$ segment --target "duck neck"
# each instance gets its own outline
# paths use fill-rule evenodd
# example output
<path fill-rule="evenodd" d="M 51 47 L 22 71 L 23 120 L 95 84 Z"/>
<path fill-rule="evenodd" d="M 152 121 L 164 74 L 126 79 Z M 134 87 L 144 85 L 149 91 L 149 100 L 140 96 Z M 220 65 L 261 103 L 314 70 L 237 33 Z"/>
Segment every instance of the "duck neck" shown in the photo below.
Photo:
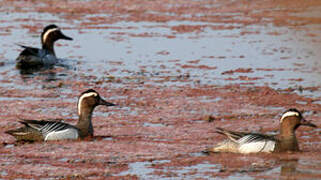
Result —
<path fill-rule="evenodd" d="M 56 42 L 50 39 L 48 39 L 44 42 L 43 43 L 42 47 L 45 51 L 46 50 L 51 54 L 55 56 L 54 46 L 54 42 Z"/>
<path fill-rule="evenodd" d="M 294 137 L 295 139 L 295 128 L 292 127 L 285 123 L 281 123 L 280 126 L 280 137 L 287 139 L 292 138 Z"/>
<path fill-rule="evenodd" d="M 280 135 L 279 133 L 277 140 L 278 138 L 276 145 L 276 150 L 274 150 L 278 152 L 293 151 L 299 151 L 298 143 L 295 134 L 295 128 L 290 128 L 285 124 L 281 124 L 280 127 Z"/>
<path fill-rule="evenodd" d="M 76 126 L 80 131 L 80 137 L 83 138 L 89 136 L 93 136 L 93 132 L 94 133 L 91 119 L 92 117 L 93 108 L 89 109 L 82 109 L 80 112 L 79 116 L 79 120 Z"/>

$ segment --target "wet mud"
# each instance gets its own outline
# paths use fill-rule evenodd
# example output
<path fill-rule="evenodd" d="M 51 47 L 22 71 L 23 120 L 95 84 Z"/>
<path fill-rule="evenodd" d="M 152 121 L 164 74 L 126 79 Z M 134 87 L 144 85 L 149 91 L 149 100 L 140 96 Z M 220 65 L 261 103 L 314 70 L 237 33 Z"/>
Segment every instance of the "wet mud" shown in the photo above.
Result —
<path fill-rule="evenodd" d="M 0 1 L 0 85 L 0 154 L 0 178 L 5 179 L 73 178 L 80 179 L 224 179 L 321 179 L 321 159 L 320 128 L 300 127 L 296 133 L 302 151 L 297 153 L 259 154 L 244 155 L 228 153 L 201 153 L 224 138 L 214 131 L 218 127 L 234 130 L 277 134 L 280 114 L 287 109 L 294 107 L 304 112 L 304 116 L 320 127 L 321 107 L 321 65 L 320 61 L 321 29 L 321 2 L 316 0 L 308 1 L 220 1 L 117 1 L 45 1 L 40 2 L 30 1 Z M 3 132 L 21 126 L 18 119 L 62 119 L 69 124 L 77 124 L 77 98 L 80 93 L 90 88 L 96 89 L 106 100 L 120 105 L 113 107 L 97 107 L 93 115 L 94 137 L 83 140 L 25 143 L 19 142 Z M 21 72 L 15 68 L 15 59 L 21 50 L 16 43 L 40 47 L 39 36 L 43 27 L 51 22 L 60 26 L 65 34 L 73 37 L 74 41 L 57 41 L 55 50 L 62 63 L 52 68 L 34 72 Z"/>

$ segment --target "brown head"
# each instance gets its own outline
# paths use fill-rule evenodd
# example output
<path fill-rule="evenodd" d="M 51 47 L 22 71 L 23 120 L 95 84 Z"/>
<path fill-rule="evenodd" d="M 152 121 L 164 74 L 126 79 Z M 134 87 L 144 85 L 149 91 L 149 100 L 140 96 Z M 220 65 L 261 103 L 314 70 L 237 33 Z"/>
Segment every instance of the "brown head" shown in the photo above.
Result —
<path fill-rule="evenodd" d="M 302 125 L 304 126 L 317 127 L 317 126 L 309 121 L 305 120 L 301 113 L 297 109 L 293 108 L 291 108 L 284 112 L 280 120 L 281 131 L 283 130 L 287 130 L 287 129 L 293 132 L 300 126 Z"/>
<path fill-rule="evenodd" d="M 99 94 L 95 90 L 91 89 L 89 89 L 81 94 L 79 97 L 77 106 L 78 110 L 79 120 L 76 126 L 80 131 L 80 137 L 83 138 L 88 136 L 89 135 L 93 136 L 94 130 L 92 125 L 91 118 L 94 108 L 99 105 L 110 106 L 115 106 L 115 104 L 108 102 L 101 98 Z"/>
<path fill-rule="evenodd" d="M 280 120 L 280 133 L 278 136 L 278 141 L 276 142 L 276 146 L 274 152 L 298 151 L 299 151 L 299 148 L 297 140 L 295 134 L 295 130 L 302 125 L 305 126 L 315 127 L 317 126 L 311 123 L 311 122 L 304 119 L 301 113 L 297 109 L 291 108 L 284 112 Z"/>
<path fill-rule="evenodd" d="M 84 112 L 88 111 L 92 112 L 96 106 L 100 105 L 109 106 L 115 106 L 115 104 L 108 102 L 101 98 L 99 94 L 95 90 L 91 89 L 88 90 L 82 93 L 79 97 L 77 105 L 78 111 L 78 115 L 81 115 L 83 111 Z"/>
<path fill-rule="evenodd" d="M 62 33 L 59 27 L 53 24 L 49 24 L 51 25 L 46 26 L 43 31 L 41 35 L 41 40 L 43 49 L 46 49 L 50 51 L 54 54 L 53 46 L 55 41 L 60 40 L 58 39 L 72 40 L 72 38 L 67 36 Z"/>

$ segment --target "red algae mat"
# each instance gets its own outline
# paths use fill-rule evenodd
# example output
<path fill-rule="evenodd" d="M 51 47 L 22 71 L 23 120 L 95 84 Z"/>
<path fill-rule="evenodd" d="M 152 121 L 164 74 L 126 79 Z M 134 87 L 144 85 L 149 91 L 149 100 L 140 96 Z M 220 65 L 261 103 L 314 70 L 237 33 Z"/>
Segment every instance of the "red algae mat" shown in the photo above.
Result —
<path fill-rule="evenodd" d="M 294 107 L 302 111 L 305 117 L 320 127 L 321 107 L 321 68 L 319 60 L 321 39 L 321 2 L 317 0 L 307 1 L 300 0 L 282 1 L 263 0 L 258 2 L 246 1 L 128 1 L 66 1 L 0 1 L 0 17 L 0 35 L 5 40 L 0 43 L 0 118 L 0 179 L 195 179 L 321 179 L 321 128 L 300 127 L 297 131 L 301 152 L 269 154 L 264 153 L 244 155 L 228 153 L 205 154 L 201 152 L 224 139 L 214 131 L 217 126 L 232 130 L 260 132 L 273 134 L 277 133 L 280 114 L 287 109 Z M 18 119 L 62 119 L 69 124 L 77 124 L 76 104 L 78 95 L 89 88 L 96 89 L 104 99 L 119 105 L 114 107 L 97 107 L 93 115 L 94 137 L 83 140 L 25 143 L 20 143 L 3 132 L 21 126 Z M 74 41 L 58 41 L 56 50 L 59 57 L 64 57 L 63 64 L 49 69 L 31 73 L 19 72 L 15 67 L 14 60 L 20 50 L 14 43 L 29 43 L 33 46 L 39 46 L 39 35 L 43 27 L 49 23 L 60 24 L 64 33 L 73 37 Z"/>

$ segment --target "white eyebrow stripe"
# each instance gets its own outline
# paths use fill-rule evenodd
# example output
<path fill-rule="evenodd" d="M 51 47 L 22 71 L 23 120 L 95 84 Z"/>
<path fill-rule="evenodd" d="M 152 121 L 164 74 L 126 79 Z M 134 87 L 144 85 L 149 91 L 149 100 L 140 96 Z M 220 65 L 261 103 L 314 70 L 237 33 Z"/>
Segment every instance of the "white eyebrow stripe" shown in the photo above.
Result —
<path fill-rule="evenodd" d="M 43 40 L 42 38 L 43 42 L 44 43 L 45 43 L 47 38 L 50 33 L 55 31 L 60 29 L 58 28 L 52 28 L 54 29 L 50 29 L 45 32 L 43 36 Z"/>
<path fill-rule="evenodd" d="M 78 101 L 78 115 L 80 115 L 81 105 L 82 102 L 84 98 L 92 96 L 96 96 L 99 95 L 95 92 L 88 92 L 90 93 L 86 93 L 81 96 Z"/>
<path fill-rule="evenodd" d="M 299 113 L 298 112 L 290 111 L 285 113 L 284 113 L 281 118 L 280 121 L 281 124 L 283 120 L 283 119 L 290 116 L 299 116 Z"/>

